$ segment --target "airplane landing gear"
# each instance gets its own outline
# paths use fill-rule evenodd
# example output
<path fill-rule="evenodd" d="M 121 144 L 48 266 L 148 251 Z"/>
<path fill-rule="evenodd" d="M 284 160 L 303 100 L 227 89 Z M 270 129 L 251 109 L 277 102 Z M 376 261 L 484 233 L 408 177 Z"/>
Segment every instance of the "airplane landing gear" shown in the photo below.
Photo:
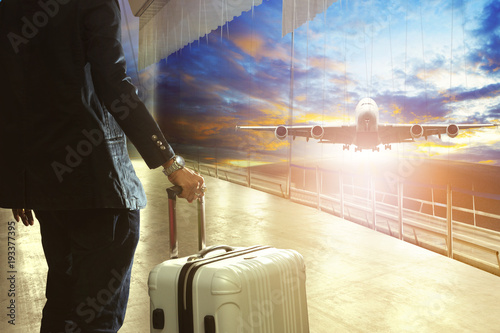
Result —
<path fill-rule="evenodd" d="M 385 146 L 385 150 L 391 150 L 392 148 L 393 147 L 389 144 L 386 144 Z"/>
<path fill-rule="evenodd" d="M 372 149 L 373 152 L 377 151 L 378 153 L 380 150 L 380 148 L 378 147 L 376 147 Z"/>
<path fill-rule="evenodd" d="M 349 150 L 350 146 L 346 144 L 343 145 L 343 150 Z"/>

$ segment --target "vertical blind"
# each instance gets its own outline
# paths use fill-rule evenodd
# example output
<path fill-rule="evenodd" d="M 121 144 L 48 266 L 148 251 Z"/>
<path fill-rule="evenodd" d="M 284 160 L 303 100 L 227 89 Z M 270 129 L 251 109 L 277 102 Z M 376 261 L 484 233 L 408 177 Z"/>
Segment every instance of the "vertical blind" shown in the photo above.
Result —
<path fill-rule="evenodd" d="M 142 69 L 163 59 L 192 42 L 197 40 L 256 6 L 262 4 L 262 0 L 129 0 L 132 11 L 136 16 L 140 16 L 139 45 L 139 69 Z M 326 10 L 335 0 L 283 0 L 282 35 L 284 36 Z"/>
<path fill-rule="evenodd" d="M 155 63 L 214 30 L 230 21 L 256 6 L 261 4 L 263 0 L 160 0 L 151 3 L 147 9 L 140 16 L 139 45 L 139 62 L 138 67 L 142 69 Z"/>
<path fill-rule="evenodd" d="M 317 15 L 326 11 L 328 7 L 332 5 L 337 0 L 283 0 L 282 15 L 282 36 L 284 36 L 296 29 L 308 21 L 313 20 Z"/>

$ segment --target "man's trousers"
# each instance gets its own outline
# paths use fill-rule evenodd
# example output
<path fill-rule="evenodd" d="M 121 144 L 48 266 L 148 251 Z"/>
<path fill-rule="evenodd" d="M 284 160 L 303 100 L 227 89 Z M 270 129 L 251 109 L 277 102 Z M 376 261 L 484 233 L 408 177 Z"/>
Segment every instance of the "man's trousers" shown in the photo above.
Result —
<path fill-rule="evenodd" d="M 139 210 L 115 209 L 96 209 L 92 210 L 48 211 L 35 211 L 36 216 L 40 224 L 43 247 L 48 266 L 46 293 L 47 300 L 43 312 L 41 333 L 65 333 L 116 332 L 122 326 L 128 301 L 131 271 L 135 250 L 139 240 L 139 225 L 140 215 Z"/>

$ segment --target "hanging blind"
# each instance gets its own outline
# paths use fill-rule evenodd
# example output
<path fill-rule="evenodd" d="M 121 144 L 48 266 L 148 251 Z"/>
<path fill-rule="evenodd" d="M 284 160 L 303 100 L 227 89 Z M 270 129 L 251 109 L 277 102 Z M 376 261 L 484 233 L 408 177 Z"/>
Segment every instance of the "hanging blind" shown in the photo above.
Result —
<path fill-rule="evenodd" d="M 200 38 L 237 17 L 256 6 L 261 4 L 263 0 L 143 0 L 129 0 L 133 12 L 136 16 L 140 16 L 139 43 L 139 59 L 138 68 L 142 69 L 163 59 L 192 42 Z"/>
<path fill-rule="evenodd" d="M 284 36 L 296 29 L 306 22 L 314 19 L 317 15 L 326 11 L 336 0 L 283 0 L 282 15 L 282 36 Z"/>
<path fill-rule="evenodd" d="M 140 17 L 139 43 L 139 70 L 157 62 L 230 21 L 256 6 L 262 4 L 262 0 L 129 0 L 132 11 L 135 15 Z M 337 0 L 282 0 L 282 36 L 286 35 L 323 12 Z"/>

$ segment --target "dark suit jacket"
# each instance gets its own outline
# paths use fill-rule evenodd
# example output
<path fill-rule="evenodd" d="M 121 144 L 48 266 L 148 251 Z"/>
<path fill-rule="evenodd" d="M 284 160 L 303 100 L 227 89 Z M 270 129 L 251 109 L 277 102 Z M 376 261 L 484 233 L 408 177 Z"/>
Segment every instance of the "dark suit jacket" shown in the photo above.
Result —
<path fill-rule="evenodd" d="M 128 157 L 124 132 L 136 147 L 150 168 L 158 167 L 173 157 L 173 152 L 151 115 L 137 96 L 135 88 L 127 77 L 124 56 L 120 41 L 120 9 L 116 0 L 1 0 L 0 8 L 0 207 L 9 208 L 54 209 L 119 208 L 139 209 L 146 204 L 144 192 Z"/>

